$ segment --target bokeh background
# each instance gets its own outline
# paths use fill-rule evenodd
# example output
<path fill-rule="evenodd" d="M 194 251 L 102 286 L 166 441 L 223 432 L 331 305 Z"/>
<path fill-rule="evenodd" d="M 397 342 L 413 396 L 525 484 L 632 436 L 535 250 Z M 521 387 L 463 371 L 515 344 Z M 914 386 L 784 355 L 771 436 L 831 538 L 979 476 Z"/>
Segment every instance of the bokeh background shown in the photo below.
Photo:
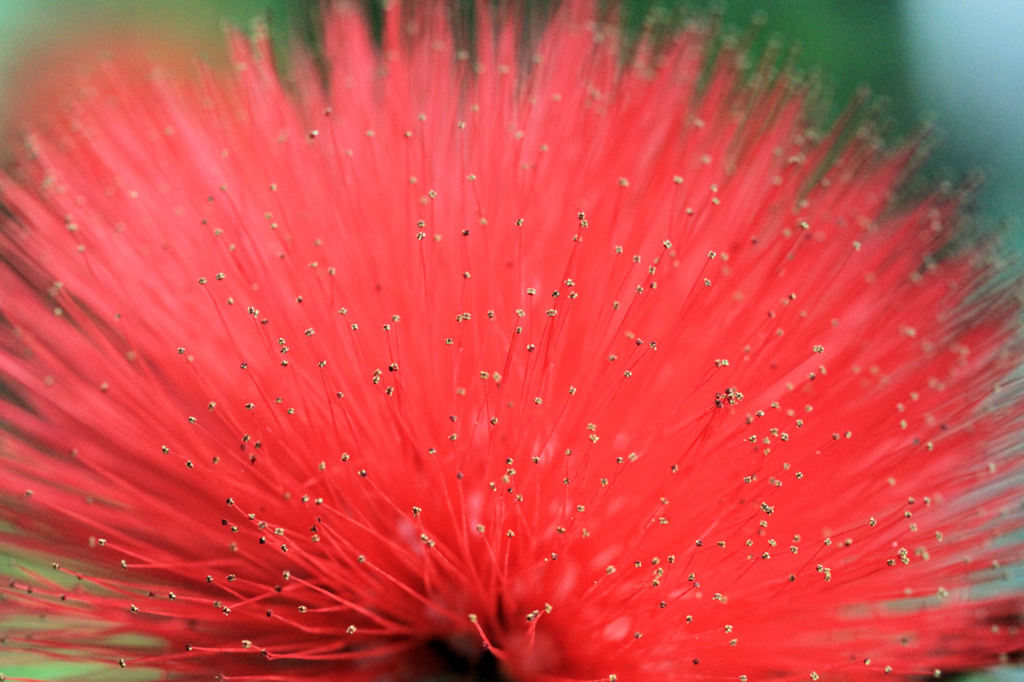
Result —
<path fill-rule="evenodd" d="M 922 172 L 934 179 L 958 179 L 977 171 L 985 178 L 973 201 L 972 212 L 979 224 L 1006 231 L 1010 256 L 1024 261 L 1024 39 L 1024 2 L 1017 0 L 693 0 L 624 0 L 620 3 L 604 1 L 619 6 L 626 21 L 638 26 L 653 6 L 671 13 L 716 12 L 724 24 L 744 32 L 755 20 L 764 23 L 753 46 L 756 51 L 774 36 L 797 48 L 795 63 L 822 83 L 826 98 L 817 112 L 825 119 L 834 118 L 859 87 L 868 86 L 882 104 L 879 116 L 887 138 L 894 143 L 917 132 L 927 122 L 935 128 L 936 147 Z M 226 64 L 223 33 L 225 23 L 245 27 L 255 18 L 267 21 L 276 44 L 285 48 L 292 40 L 309 41 L 318 0 L 0 0 L 0 132 L 0 162 L 6 156 L 27 111 L 39 110 L 54 93 L 39 86 L 41 73 L 70 72 L 105 51 L 137 46 L 157 59 L 183 65 L 197 56 L 216 67 Z M 0 653 L 4 673 L 55 679 L 73 679 L 82 669 L 59 664 L 11 660 Z M 981 673 L 975 679 L 1024 682 L 1024 668 Z M 543 13 L 549 0 L 519 0 Z M 450 0 L 464 5 L 472 0 Z"/>

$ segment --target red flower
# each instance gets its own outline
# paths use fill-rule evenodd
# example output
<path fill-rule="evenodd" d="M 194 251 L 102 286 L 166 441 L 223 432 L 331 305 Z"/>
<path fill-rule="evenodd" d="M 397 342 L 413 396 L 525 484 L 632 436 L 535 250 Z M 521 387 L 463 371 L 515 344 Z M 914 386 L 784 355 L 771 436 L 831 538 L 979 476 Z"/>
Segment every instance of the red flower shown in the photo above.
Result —
<path fill-rule="evenodd" d="M 961 196 L 953 191 L 893 204 L 916 148 L 884 152 L 852 116 L 820 139 L 803 123 L 804 89 L 766 66 L 748 75 L 728 44 L 703 81 L 710 37 L 695 23 L 659 51 L 642 48 L 624 69 L 614 30 L 598 27 L 579 6 L 558 15 L 529 60 L 512 21 L 481 25 L 473 56 L 457 52 L 441 11 L 389 16 L 379 53 L 355 11 L 341 8 L 326 19 L 327 96 L 312 68 L 300 68 L 294 97 L 277 80 L 264 37 L 250 50 L 234 37 L 235 78 L 133 80 L 113 65 L 95 74 L 66 118 L 36 133 L 16 174 L 0 184 L 7 211 L 0 247 L 2 418 L 1 541 L 23 559 L 3 589 L 5 655 L 40 654 L 138 669 L 156 679 L 408 679 L 442 672 L 532 680 L 791 679 L 909 677 L 984 666 L 1021 651 L 1024 597 L 999 568 L 1020 561 L 1020 507 L 1022 405 L 1014 291 L 993 281 L 1000 269 L 983 249 L 949 250 Z"/>

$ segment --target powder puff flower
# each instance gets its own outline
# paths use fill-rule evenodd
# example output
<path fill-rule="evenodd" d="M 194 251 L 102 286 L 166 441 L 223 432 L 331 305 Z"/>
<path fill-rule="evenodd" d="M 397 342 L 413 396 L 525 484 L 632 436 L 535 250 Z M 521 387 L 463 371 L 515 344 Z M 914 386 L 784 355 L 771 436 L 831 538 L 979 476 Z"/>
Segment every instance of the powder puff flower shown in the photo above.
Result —
<path fill-rule="evenodd" d="M 909 200 L 897 193 L 917 157 L 916 144 L 885 151 L 855 105 L 832 131 L 817 135 L 805 123 L 806 87 L 769 63 L 745 69 L 740 49 L 694 20 L 669 40 L 622 54 L 615 28 L 594 21 L 590 7 L 571 2 L 531 45 L 519 33 L 522 18 L 482 16 L 473 42 L 456 41 L 441 6 L 389 8 L 379 49 L 357 12 L 345 5 L 327 11 L 321 64 L 298 63 L 291 88 L 279 81 L 265 35 L 250 44 L 233 34 L 233 76 L 161 77 L 106 63 L 93 72 L 67 109 L 33 124 L 21 162 L 0 184 L 4 209 L 0 239 L 0 541 L 12 558 L 0 591 L 4 668 L 36 654 L 100 666 L 80 670 L 99 679 L 395 680 L 457 678 L 535 680 L 724 680 L 913 678 L 990 665 L 1021 652 L 1024 597 L 1004 571 L 1021 560 L 1020 541 L 1006 538 L 1022 525 L 1019 300 L 989 248 L 952 249 L 963 193 L 948 188 Z"/>

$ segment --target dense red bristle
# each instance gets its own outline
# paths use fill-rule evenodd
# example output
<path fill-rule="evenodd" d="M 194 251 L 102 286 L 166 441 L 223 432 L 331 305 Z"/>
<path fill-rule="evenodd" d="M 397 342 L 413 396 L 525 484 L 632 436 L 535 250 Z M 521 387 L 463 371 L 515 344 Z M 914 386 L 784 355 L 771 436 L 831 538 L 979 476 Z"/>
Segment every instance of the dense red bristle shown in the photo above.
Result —
<path fill-rule="evenodd" d="M 1004 571 L 1019 564 L 1021 452 L 1019 302 L 983 249 L 943 254 L 959 222 L 960 192 L 947 189 L 912 202 L 893 201 L 918 148 L 883 152 L 856 102 L 833 131 L 815 136 L 804 123 L 805 88 L 765 61 L 749 79 L 740 46 L 722 45 L 706 83 L 701 79 L 715 36 L 695 21 L 658 49 L 643 44 L 624 67 L 615 26 L 596 23 L 585 3 L 569 3 L 528 51 L 517 32 L 522 17 L 481 17 L 473 54 L 457 49 L 443 7 L 389 9 L 379 50 L 357 11 L 343 4 L 325 19 L 329 95 L 301 58 L 294 97 L 279 83 L 264 32 L 251 44 L 232 33 L 233 78 L 138 78 L 111 63 L 92 76 L 67 117 L 39 127 L 13 177 L 0 179 L 8 219 L 0 244 L 0 372 L 13 397 L 2 403 L 2 541 L 25 559 L 4 587 L 6 652 L 103 663 L 170 679 L 403 679 L 441 673 L 448 658 L 480 671 L 494 656 L 504 676 L 541 680 L 911 678 L 986 666 L 1020 653 L 1023 597 Z M 55 561 L 52 577 L 33 567 Z"/>

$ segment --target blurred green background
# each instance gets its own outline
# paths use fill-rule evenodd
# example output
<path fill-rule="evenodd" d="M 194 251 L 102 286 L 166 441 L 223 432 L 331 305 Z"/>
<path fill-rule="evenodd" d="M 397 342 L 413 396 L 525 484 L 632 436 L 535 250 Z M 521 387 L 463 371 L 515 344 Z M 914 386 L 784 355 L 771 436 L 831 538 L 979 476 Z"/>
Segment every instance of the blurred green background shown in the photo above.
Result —
<path fill-rule="evenodd" d="M 1024 254 L 1024 61 L 1024 2 L 1005 0 L 695 0 L 685 3 L 668 0 L 625 0 L 622 9 L 627 21 L 639 22 L 655 4 L 674 12 L 718 12 L 726 24 L 742 31 L 751 25 L 752 16 L 763 16 L 765 22 L 754 48 L 774 35 L 799 48 L 797 66 L 820 77 L 828 94 L 824 117 L 835 116 L 857 88 L 865 84 L 887 104 L 882 113 L 891 141 L 913 134 L 926 121 L 934 122 L 940 142 L 923 172 L 938 178 L 959 178 L 969 171 L 981 170 L 987 180 L 975 198 L 975 213 L 982 222 L 1005 225 L 1018 254 Z M 185 59 L 196 54 L 215 65 L 224 63 L 223 23 L 244 26 L 257 17 L 269 20 L 272 36 L 279 45 L 286 45 L 290 34 L 308 38 L 317 0 L 18 0 L 0 0 L 0 129 L 20 128 L 19 113 L 34 94 L 34 78 L 42 66 L 73 69 L 80 58 L 75 46 L 111 47 L 113 43 L 169 44 L 180 47 L 169 58 Z M 0 650 L 0 670 L 7 674 L 72 680 L 86 671 L 79 667 L 12 659 Z M 982 678 L 1024 681 L 1020 668 L 989 673 Z"/>

